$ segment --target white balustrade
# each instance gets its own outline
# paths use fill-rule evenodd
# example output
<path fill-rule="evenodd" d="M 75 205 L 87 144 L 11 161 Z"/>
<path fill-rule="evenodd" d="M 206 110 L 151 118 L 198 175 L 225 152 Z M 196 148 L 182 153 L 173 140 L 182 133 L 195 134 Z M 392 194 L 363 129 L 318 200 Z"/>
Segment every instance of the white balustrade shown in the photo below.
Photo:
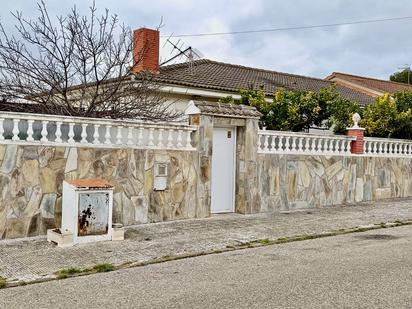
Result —
<path fill-rule="evenodd" d="M 408 157 L 412 156 L 412 140 L 393 139 L 383 138 L 365 137 L 364 151 L 365 155 L 376 156 L 401 157 Z"/>
<path fill-rule="evenodd" d="M 196 149 L 192 145 L 192 132 L 196 131 L 198 127 L 179 123 L 162 123 L 131 120 L 120 120 L 89 118 L 44 115 L 7 112 L 0 112 L 0 144 L 32 144 L 63 145 L 85 147 L 122 148 L 141 148 L 193 150 Z"/>
<path fill-rule="evenodd" d="M 258 134 L 258 153 L 277 153 L 300 154 L 329 155 L 346 155 L 351 153 L 350 144 L 354 138 L 349 136 L 327 135 L 317 135 L 311 134 L 280 131 L 260 130 Z"/>

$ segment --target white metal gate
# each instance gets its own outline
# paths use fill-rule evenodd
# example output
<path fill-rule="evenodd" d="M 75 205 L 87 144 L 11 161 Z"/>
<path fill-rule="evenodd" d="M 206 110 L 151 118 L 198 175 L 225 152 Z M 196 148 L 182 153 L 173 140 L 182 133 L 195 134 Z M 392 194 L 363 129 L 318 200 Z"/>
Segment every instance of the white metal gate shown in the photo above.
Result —
<path fill-rule="evenodd" d="M 214 128 L 213 135 L 212 173 L 211 196 L 211 213 L 217 213 L 234 212 L 235 171 L 235 164 L 236 154 L 235 150 L 236 142 L 236 128 Z"/>

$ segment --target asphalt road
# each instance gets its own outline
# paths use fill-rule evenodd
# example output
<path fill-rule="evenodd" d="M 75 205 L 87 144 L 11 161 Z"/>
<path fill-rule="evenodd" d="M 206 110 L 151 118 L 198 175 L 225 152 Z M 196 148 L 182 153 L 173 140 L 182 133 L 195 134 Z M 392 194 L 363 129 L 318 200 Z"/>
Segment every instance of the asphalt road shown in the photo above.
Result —
<path fill-rule="evenodd" d="M 400 227 L 272 246 L 243 250 L 176 261 L 107 273 L 0 290 L 0 308 L 178 308 L 377 308 L 412 308 L 412 226 Z"/>

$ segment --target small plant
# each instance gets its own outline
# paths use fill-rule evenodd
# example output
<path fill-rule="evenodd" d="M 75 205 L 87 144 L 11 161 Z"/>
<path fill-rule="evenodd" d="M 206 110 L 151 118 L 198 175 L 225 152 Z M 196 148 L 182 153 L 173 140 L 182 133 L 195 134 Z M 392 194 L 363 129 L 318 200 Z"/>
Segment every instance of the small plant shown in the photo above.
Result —
<path fill-rule="evenodd" d="M 68 277 L 73 275 L 76 274 L 84 272 L 79 268 L 71 267 L 70 268 L 64 269 L 61 270 L 57 272 L 57 277 L 60 279 L 68 278 Z"/>
<path fill-rule="evenodd" d="M 109 272 L 114 270 L 114 266 L 112 264 L 108 263 L 102 263 L 104 264 L 99 264 L 94 266 L 93 269 L 94 271 L 99 272 Z"/>
<path fill-rule="evenodd" d="M 6 288 L 7 286 L 7 284 L 6 279 L 0 276 L 0 289 Z"/>
<path fill-rule="evenodd" d="M 259 239 L 261 240 L 257 240 L 257 243 L 264 245 L 267 245 L 272 244 L 272 241 L 268 239 Z"/>

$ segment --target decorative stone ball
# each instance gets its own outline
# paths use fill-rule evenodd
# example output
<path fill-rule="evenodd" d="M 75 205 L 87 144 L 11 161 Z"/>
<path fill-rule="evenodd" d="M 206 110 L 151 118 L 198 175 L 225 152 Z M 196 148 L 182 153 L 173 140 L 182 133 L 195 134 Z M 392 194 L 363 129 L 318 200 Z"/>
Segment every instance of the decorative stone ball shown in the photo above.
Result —
<path fill-rule="evenodd" d="M 352 117 L 353 123 L 354 123 L 353 127 L 356 128 L 358 128 L 358 126 L 359 128 L 358 123 L 361 119 L 360 115 L 357 113 L 355 113 Z"/>

